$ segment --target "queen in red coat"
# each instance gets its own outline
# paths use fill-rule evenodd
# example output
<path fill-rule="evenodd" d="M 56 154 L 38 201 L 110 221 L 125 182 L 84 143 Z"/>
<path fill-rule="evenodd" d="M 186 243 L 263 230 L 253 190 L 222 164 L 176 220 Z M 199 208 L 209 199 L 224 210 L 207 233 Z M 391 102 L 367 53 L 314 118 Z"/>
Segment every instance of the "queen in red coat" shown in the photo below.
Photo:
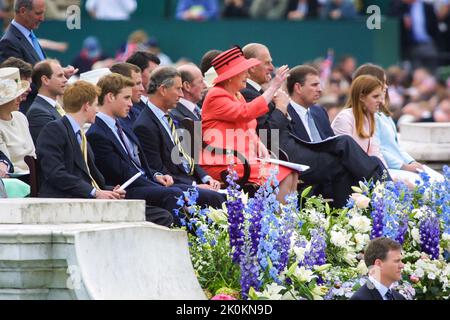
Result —
<path fill-rule="evenodd" d="M 280 183 L 277 199 L 283 203 L 286 195 L 297 190 L 298 174 L 290 169 L 282 166 L 273 166 L 258 160 L 270 157 L 268 151 L 256 133 L 257 118 L 265 114 L 270 110 L 268 105 L 286 78 L 289 69 L 285 66 L 280 68 L 264 94 L 251 102 L 247 103 L 239 91 L 245 87 L 248 76 L 248 69 L 261 63 L 258 59 L 246 59 L 239 47 L 235 46 L 219 55 L 211 62 L 218 76 L 214 81 L 215 86 L 209 90 L 202 107 L 202 124 L 203 140 L 212 146 L 232 150 L 237 150 L 246 157 L 250 164 L 251 170 L 249 181 L 261 185 L 271 173 L 272 169 L 278 169 L 277 179 Z M 222 155 L 211 154 L 206 149 L 203 153 L 202 166 L 214 179 L 220 179 L 220 173 L 228 168 L 230 159 Z M 243 166 L 238 164 L 235 168 L 239 176 L 243 176 Z M 238 159 L 232 160 L 239 164 Z"/>

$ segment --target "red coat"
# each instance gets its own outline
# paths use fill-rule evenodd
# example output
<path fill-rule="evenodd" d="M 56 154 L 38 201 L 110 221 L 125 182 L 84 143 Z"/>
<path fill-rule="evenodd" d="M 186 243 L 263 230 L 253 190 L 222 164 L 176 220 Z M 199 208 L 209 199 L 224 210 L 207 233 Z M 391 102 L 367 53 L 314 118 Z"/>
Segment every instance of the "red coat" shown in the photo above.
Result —
<path fill-rule="evenodd" d="M 216 147 L 225 148 L 238 151 L 245 156 L 250 163 L 251 167 L 250 182 L 261 184 L 261 177 L 266 177 L 270 175 L 270 166 L 266 166 L 262 172 L 262 164 L 257 159 L 257 147 L 260 143 L 260 140 L 256 133 L 257 118 L 265 114 L 269 111 L 268 105 L 263 97 L 259 97 L 248 103 L 245 100 L 239 92 L 237 96 L 232 96 L 229 92 L 218 85 L 209 90 L 202 107 L 202 126 L 203 140 L 209 144 Z M 223 156 L 216 156 L 204 150 L 202 160 L 202 167 L 214 178 L 220 180 L 220 172 L 227 169 L 230 160 Z M 279 167 L 278 181 L 282 180 L 292 171 L 284 167 Z M 237 165 L 236 170 L 240 178 L 243 174 L 243 165 Z M 235 164 L 238 159 L 234 159 Z"/>

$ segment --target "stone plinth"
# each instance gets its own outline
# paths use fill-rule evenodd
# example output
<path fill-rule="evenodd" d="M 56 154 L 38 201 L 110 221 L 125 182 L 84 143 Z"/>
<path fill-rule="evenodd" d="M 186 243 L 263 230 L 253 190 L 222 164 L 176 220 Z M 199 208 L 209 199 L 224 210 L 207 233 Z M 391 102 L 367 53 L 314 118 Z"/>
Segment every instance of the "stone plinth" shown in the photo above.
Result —
<path fill-rule="evenodd" d="M 165 228 L 144 221 L 144 201 L 120 201 L 32 199 L 5 200 L 0 200 L 0 299 L 206 299 L 195 275 L 191 262 L 186 233 Z"/>
<path fill-rule="evenodd" d="M 443 164 L 450 164 L 450 123 L 405 123 L 400 126 L 400 143 L 403 149 L 411 155 L 417 161 L 426 163 L 436 168 L 441 169 Z"/>

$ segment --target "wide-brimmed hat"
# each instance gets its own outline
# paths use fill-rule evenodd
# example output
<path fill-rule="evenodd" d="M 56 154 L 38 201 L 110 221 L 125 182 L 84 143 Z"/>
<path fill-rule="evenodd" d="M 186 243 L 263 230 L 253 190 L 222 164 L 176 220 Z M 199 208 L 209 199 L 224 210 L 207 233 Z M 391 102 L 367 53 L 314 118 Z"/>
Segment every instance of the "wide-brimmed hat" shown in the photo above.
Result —
<path fill-rule="evenodd" d="M 18 68 L 12 67 L 7 67 L 5 68 L 0 68 L 0 105 L 3 105 L 15 99 L 20 96 L 28 90 L 31 84 L 27 81 L 20 79 L 20 73 Z"/>
<path fill-rule="evenodd" d="M 83 73 L 80 74 L 80 79 L 78 80 L 83 80 L 91 83 L 92 84 L 97 85 L 98 82 L 103 76 L 108 75 L 112 73 L 109 68 L 98 68 L 100 69 L 96 69 Z"/>
<path fill-rule="evenodd" d="M 253 58 L 247 59 L 244 56 L 243 52 L 239 46 L 234 46 L 234 47 L 220 54 L 212 60 L 212 65 L 217 73 L 219 75 L 214 79 L 213 83 L 217 84 L 233 77 L 248 69 L 257 65 L 261 64 L 261 61 Z"/>

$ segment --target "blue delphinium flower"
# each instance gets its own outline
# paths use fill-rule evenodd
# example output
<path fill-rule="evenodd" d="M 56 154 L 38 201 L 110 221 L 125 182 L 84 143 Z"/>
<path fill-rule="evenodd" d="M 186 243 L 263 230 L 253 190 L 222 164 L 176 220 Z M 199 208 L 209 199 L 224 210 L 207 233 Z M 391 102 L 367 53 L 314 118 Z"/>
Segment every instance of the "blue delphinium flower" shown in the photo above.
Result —
<path fill-rule="evenodd" d="M 238 177 L 233 165 L 229 165 L 227 180 L 228 184 L 228 189 L 227 187 L 228 195 L 226 205 L 228 213 L 228 219 L 229 227 L 228 229 L 230 241 L 230 246 L 233 252 L 232 261 L 235 263 L 239 264 L 241 259 L 242 253 L 242 248 L 244 244 L 244 205 L 240 196 L 239 186 L 235 182 L 238 178 Z"/>
<path fill-rule="evenodd" d="M 247 243 L 243 246 L 242 251 L 243 251 L 242 258 L 240 262 L 241 277 L 240 280 L 242 296 L 244 299 L 248 299 L 248 292 L 252 286 L 257 292 L 261 287 L 260 272 L 260 267 L 256 256 L 250 252 L 252 250 L 251 246 Z"/>
<path fill-rule="evenodd" d="M 422 251 L 430 255 L 431 259 L 438 259 L 439 255 L 440 227 L 440 222 L 438 217 L 433 214 L 430 210 L 427 210 L 428 215 L 424 217 L 420 223 L 419 229 L 420 235 L 420 243 Z"/>

